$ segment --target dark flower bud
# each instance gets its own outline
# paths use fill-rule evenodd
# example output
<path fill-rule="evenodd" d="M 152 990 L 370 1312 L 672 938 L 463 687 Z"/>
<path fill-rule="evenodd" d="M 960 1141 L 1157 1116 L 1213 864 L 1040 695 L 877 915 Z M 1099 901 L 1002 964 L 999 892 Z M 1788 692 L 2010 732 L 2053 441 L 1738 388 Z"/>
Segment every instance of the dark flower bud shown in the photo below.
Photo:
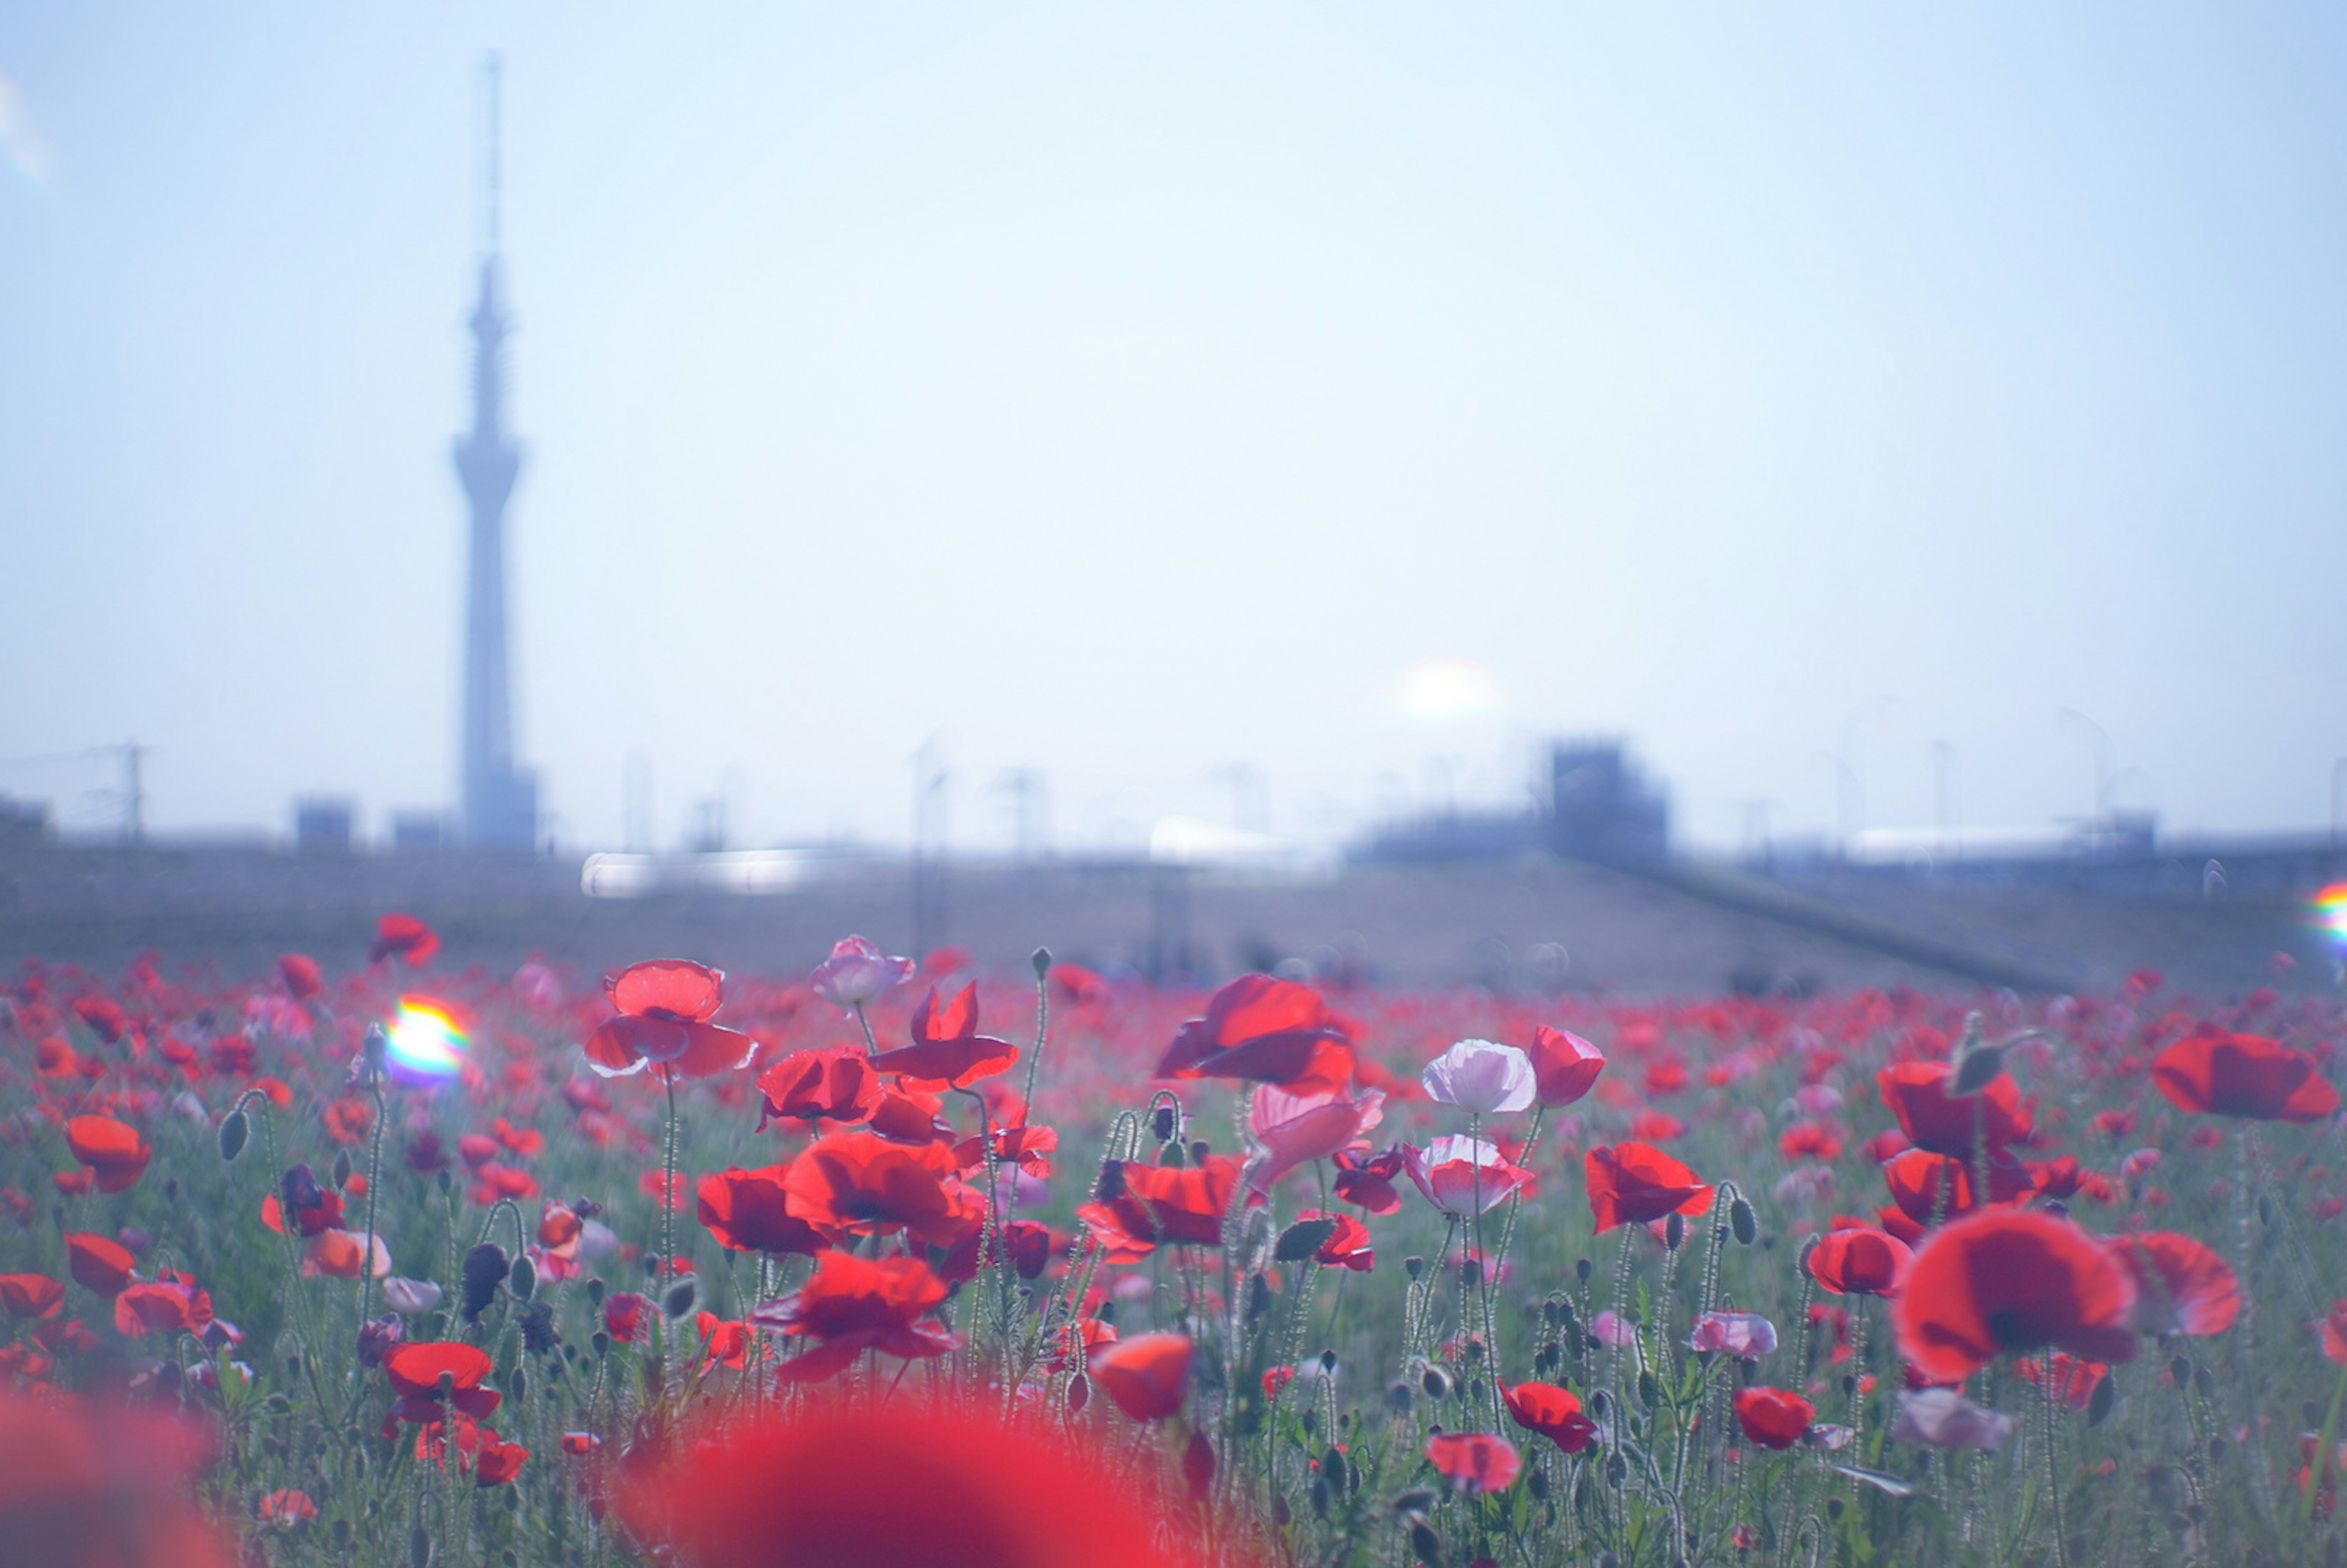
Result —
<path fill-rule="evenodd" d="M 1330 1502 L 1330 1492 L 1326 1481 L 1316 1477 L 1308 1490 L 1308 1501 L 1316 1518 L 1326 1519 Z"/>
<path fill-rule="evenodd" d="M 1104 1324 L 1113 1323 L 1115 1316 L 1116 1303 L 1112 1300 L 1102 1300 L 1092 1314 L 1095 1319 Z"/>
<path fill-rule="evenodd" d="M 1439 1400 L 1447 1398 L 1453 1385 L 1450 1377 L 1441 1368 L 1429 1365 L 1420 1376 L 1420 1385 L 1428 1398 Z"/>
<path fill-rule="evenodd" d="M 435 1544 L 430 1532 L 419 1524 L 411 1531 L 409 1541 L 408 1560 L 411 1568 L 429 1568 L 434 1557 Z"/>
<path fill-rule="evenodd" d="M 466 1251 L 461 1267 L 463 1317 L 468 1321 L 477 1321 L 493 1302 L 498 1286 L 504 1283 L 509 1270 L 509 1262 L 502 1248 L 493 1243 L 482 1243 Z"/>
<path fill-rule="evenodd" d="M 1577 1259 L 1574 1266 L 1577 1281 L 1584 1285 L 1591 1279 L 1594 1269 L 1592 1260 L 1586 1257 Z"/>
<path fill-rule="evenodd" d="M 694 1278 L 686 1277 L 671 1286 L 662 1296 L 662 1312 L 671 1321 L 683 1318 L 692 1312 L 698 1297 L 698 1284 Z"/>
<path fill-rule="evenodd" d="M 1552 1490 L 1547 1471 L 1543 1468 L 1535 1468 L 1530 1475 L 1527 1482 L 1530 1494 L 1537 1501 L 1546 1501 Z"/>
<path fill-rule="evenodd" d="M 544 1354 L 563 1346 L 556 1327 L 552 1309 L 548 1304 L 533 1299 L 525 1306 L 519 1316 L 519 1324 L 526 1349 L 534 1354 Z"/>
<path fill-rule="evenodd" d="M 1274 1258 L 1280 1262 L 1299 1262 L 1312 1257 L 1335 1232 L 1337 1223 L 1332 1216 L 1294 1222 L 1280 1234 L 1274 1247 Z"/>
<path fill-rule="evenodd" d="M 1065 1405 L 1070 1416 L 1080 1414 L 1089 1402 L 1091 1389 L 1089 1379 L 1083 1373 L 1077 1373 L 1071 1378 L 1065 1392 Z"/>
<path fill-rule="evenodd" d="M 1387 1392 L 1387 1402 L 1390 1410 L 1397 1415 L 1407 1415 L 1411 1409 L 1414 1394 L 1411 1383 L 1406 1379 L 1398 1379 L 1389 1386 Z"/>
<path fill-rule="evenodd" d="M 1338 1364 L 1337 1353 L 1332 1348 L 1326 1348 L 1320 1354 L 1318 1360 L 1324 1373 L 1335 1373 Z"/>
<path fill-rule="evenodd" d="M 2004 1071 L 2004 1051 L 2001 1047 L 1983 1045 L 1967 1052 L 1957 1068 L 1949 1091 L 1952 1097 L 1962 1098 L 1976 1095 L 1988 1087 Z"/>
<path fill-rule="evenodd" d="M 517 1300 L 527 1303 L 534 1297 L 538 1272 L 532 1261 L 526 1254 L 514 1258 L 507 1276 L 507 1288 Z"/>
<path fill-rule="evenodd" d="M 1166 1168 L 1183 1168 L 1188 1163 L 1184 1146 L 1179 1141 L 1169 1141 L 1161 1148 L 1158 1158 L 1158 1165 Z"/>
<path fill-rule="evenodd" d="M 353 1173 L 353 1164 L 347 1151 L 338 1151 L 330 1168 L 330 1178 L 334 1188 L 340 1190 L 347 1186 Z"/>
<path fill-rule="evenodd" d="M 317 1208 L 323 1203 L 324 1194 L 313 1168 L 304 1163 L 289 1167 L 281 1176 L 279 1194 L 282 1206 L 288 1212 L 282 1216 L 282 1222 L 291 1225 L 295 1212 Z"/>
<path fill-rule="evenodd" d="M 590 1347 L 593 1352 L 599 1358 L 607 1356 L 611 1341 L 609 1333 L 598 1329 L 590 1337 Z"/>
<path fill-rule="evenodd" d="M 1161 1104 L 1153 1112 L 1152 1129 L 1155 1137 L 1161 1143 L 1172 1141 L 1178 1131 L 1177 1110 L 1172 1104 Z"/>
<path fill-rule="evenodd" d="M 1412 1525 L 1409 1533 L 1411 1550 L 1418 1562 L 1427 1568 L 1441 1568 L 1442 1557 L 1440 1539 L 1427 1523 L 1420 1522 Z"/>
<path fill-rule="evenodd" d="M 1405 1258 L 1404 1265 L 1406 1274 L 1412 1281 L 1421 1277 L 1425 1270 L 1426 1261 L 1423 1256 L 1412 1255 Z"/>
<path fill-rule="evenodd" d="M 1095 1187 L 1095 1201 L 1105 1203 L 1112 1202 L 1123 1194 L 1125 1186 L 1123 1161 L 1103 1161 Z"/>
<path fill-rule="evenodd" d="M 1211 1145 L 1204 1139 L 1195 1139 L 1191 1141 L 1188 1146 L 1188 1153 L 1191 1163 L 1202 1165 L 1211 1152 Z"/>
<path fill-rule="evenodd" d="M 1665 1239 L 1666 1247 L 1673 1251 L 1678 1250 L 1684 1244 L 1686 1232 L 1686 1216 L 1674 1211 L 1666 1219 Z"/>
<path fill-rule="evenodd" d="M 1438 1497 L 1438 1493 L 1431 1489 L 1419 1488 L 1403 1491 L 1396 1496 L 1393 1505 L 1397 1514 L 1406 1518 L 1421 1517 L 1432 1511 Z"/>
<path fill-rule="evenodd" d="M 527 1374 L 524 1368 L 517 1366 L 507 1378 L 506 1393 L 508 1399 L 517 1403 L 526 1399 L 528 1389 Z"/>
<path fill-rule="evenodd" d="M 1047 948 L 1038 946 L 1030 957 L 1031 968 L 1039 981 L 1046 978 L 1052 963 L 1052 956 Z"/>
<path fill-rule="evenodd" d="M 1739 1196 L 1732 1204 L 1730 1209 L 1730 1224 L 1733 1234 L 1739 1244 L 1747 1246 L 1753 1245 L 1758 1235 L 1757 1217 L 1750 1204 Z"/>
<path fill-rule="evenodd" d="M 233 1162 L 243 1150 L 250 1139 L 251 1124 L 247 1115 L 241 1109 L 232 1111 L 221 1122 L 218 1131 L 218 1145 L 220 1153 L 224 1162 Z"/>
<path fill-rule="evenodd" d="M 599 1276 L 590 1278 L 587 1283 L 585 1289 L 590 1305 L 600 1308 L 604 1300 L 608 1287 L 603 1280 Z"/>

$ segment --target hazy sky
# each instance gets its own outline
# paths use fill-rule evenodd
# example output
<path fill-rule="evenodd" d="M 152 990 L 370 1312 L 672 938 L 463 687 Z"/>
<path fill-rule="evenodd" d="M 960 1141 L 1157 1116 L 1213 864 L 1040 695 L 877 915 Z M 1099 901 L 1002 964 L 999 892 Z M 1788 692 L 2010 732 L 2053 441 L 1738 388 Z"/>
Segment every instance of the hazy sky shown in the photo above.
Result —
<path fill-rule="evenodd" d="M 520 741 L 566 841 L 616 841 L 629 753 L 650 755 L 661 837 L 676 837 L 695 798 L 727 794 L 739 839 L 905 835 L 912 753 L 933 734 L 953 772 L 956 842 L 1004 841 L 1007 769 L 1042 770 L 1061 844 L 1130 841 L 1164 813 L 1230 814 L 1232 764 L 1259 768 L 1276 829 L 1322 839 L 1410 801 L 1520 799 L 1532 744 L 1548 733 L 1623 733 L 1671 784 L 1686 837 L 1733 845 L 1756 798 L 1782 832 L 1833 823 L 1832 751 L 1850 749 L 1874 825 L 1932 821 L 1934 742 L 1951 744 L 1963 822 L 2033 824 L 2088 809 L 2090 752 L 2065 707 L 2108 731 L 2123 801 L 2185 827 L 2320 825 L 2346 748 L 2347 416 L 2347 14 L 2335 6 L 843 5 L 19 4 L 0 26 L 0 759 L 142 740 L 157 825 L 283 827 L 297 792 L 354 793 L 366 821 L 454 797 L 461 507 L 446 452 L 466 415 L 475 73 L 484 48 L 505 51 L 511 417 L 528 456 L 510 519 Z M 103 765 L 8 765 L 0 790 L 50 795 L 69 825 L 105 817 Z M 1460 697 L 1448 715 L 1411 711 L 1408 690 Z"/>

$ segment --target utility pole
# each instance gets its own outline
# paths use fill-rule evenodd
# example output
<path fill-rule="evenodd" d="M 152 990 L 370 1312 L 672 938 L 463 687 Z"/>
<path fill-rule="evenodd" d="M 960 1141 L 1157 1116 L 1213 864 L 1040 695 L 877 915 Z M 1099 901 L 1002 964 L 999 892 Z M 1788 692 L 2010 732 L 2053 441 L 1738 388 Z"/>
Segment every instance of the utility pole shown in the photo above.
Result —
<path fill-rule="evenodd" d="M 127 841 L 135 845 L 145 844 L 145 797 L 143 786 L 143 755 L 152 748 L 132 742 L 125 743 L 120 749 L 124 771 L 123 789 Z"/>

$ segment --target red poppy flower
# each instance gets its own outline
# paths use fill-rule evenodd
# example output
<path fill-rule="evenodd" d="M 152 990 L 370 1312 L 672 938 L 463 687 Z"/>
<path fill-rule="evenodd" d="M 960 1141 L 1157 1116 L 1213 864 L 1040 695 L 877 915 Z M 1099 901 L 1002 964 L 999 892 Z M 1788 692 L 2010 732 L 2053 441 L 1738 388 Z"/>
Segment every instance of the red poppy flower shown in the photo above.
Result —
<path fill-rule="evenodd" d="M 305 1491 L 296 1489 L 281 1489 L 265 1494 L 261 1500 L 257 1509 L 258 1518 L 265 1524 L 286 1527 L 316 1518 L 318 1512 L 315 1503 Z"/>
<path fill-rule="evenodd" d="M 1809 1248 L 1803 1260 L 1804 1268 L 1820 1286 L 1832 1294 L 1895 1295 L 1914 1254 L 1908 1244 L 1881 1229 L 1863 1227 L 1831 1229 Z"/>
<path fill-rule="evenodd" d="M 196 1284 L 191 1276 L 164 1268 L 156 1282 L 130 1284 L 115 1296 L 114 1320 L 117 1331 L 128 1337 L 150 1333 L 200 1333 L 213 1319 L 210 1294 Z"/>
<path fill-rule="evenodd" d="M 757 1048 L 751 1037 L 708 1022 L 722 1004 L 722 972 L 685 960 L 649 960 L 607 976 L 603 989 L 620 1016 L 603 1023 L 585 1044 L 589 1065 L 604 1076 L 624 1076 L 655 1065 L 662 1076 L 704 1077 L 746 1065 Z"/>
<path fill-rule="evenodd" d="M 888 1234 L 901 1229 L 924 1245 L 949 1245 L 958 1238 L 969 1208 L 959 1184 L 947 1184 L 953 1168 L 949 1153 L 936 1145 L 905 1146 L 866 1132 L 837 1132 L 816 1140 L 785 1168 L 784 1185 L 788 1214 L 819 1228 L 856 1235 Z"/>
<path fill-rule="evenodd" d="M 2138 1333 L 2212 1335 L 2225 1332 L 2235 1322 L 2240 1307 L 2239 1284 L 2233 1270 L 2213 1250 L 2194 1238 L 2176 1232 L 2138 1232 L 2110 1238 L 2105 1245 L 2135 1283 L 2135 1303 L 2130 1323 Z"/>
<path fill-rule="evenodd" d="M 2311 1123 L 2335 1112 L 2341 1104 L 2337 1091 L 2321 1077 L 2312 1056 L 2266 1038 L 2241 1034 L 2196 1033 L 2176 1042 L 2153 1060 L 2154 1083 L 2173 1104 L 2188 1112 Z"/>
<path fill-rule="evenodd" d="M 2137 1346 L 2127 1324 L 2136 1296 L 2132 1279 L 2096 1239 L 2062 1219 L 2040 1211 L 1992 1207 L 1950 1223 L 1917 1250 L 1893 1314 L 1901 1351 L 1926 1377 L 1941 1380 L 1964 1378 L 2000 1353 L 2050 1345 L 2101 1361 L 2131 1359 Z"/>
<path fill-rule="evenodd" d="M 440 946 L 437 935 L 422 920 L 403 913 L 388 913 L 379 917 L 377 936 L 370 948 L 369 962 L 378 962 L 394 954 L 399 954 L 411 968 L 420 968 L 431 958 Z"/>
<path fill-rule="evenodd" d="M 1532 1044 L 1528 1051 L 1535 1071 L 1537 1103 L 1553 1108 L 1572 1104 L 1587 1095 L 1606 1064 L 1606 1058 L 1595 1045 L 1573 1033 L 1536 1025 Z"/>
<path fill-rule="evenodd" d="M 1314 1252 L 1315 1261 L 1324 1266 L 1343 1267 L 1362 1273 L 1373 1270 L 1375 1255 L 1370 1232 L 1361 1221 L 1350 1215 L 1308 1209 L 1298 1212 L 1297 1222 L 1326 1218 L 1334 1222 L 1335 1228 Z"/>
<path fill-rule="evenodd" d="M 1584 1176 L 1596 1230 L 1600 1234 L 1624 1223 L 1646 1224 L 1676 1212 L 1694 1217 L 1708 1211 L 1715 1193 L 1688 1167 L 1650 1145 L 1626 1142 L 1614 1147 L 1592 1148 L 1584 1157 Z"/>
<path fill-rule="evenodd" d="M 65 1293 L 62 1282 L 42 1275 L 27 1273 L 0 1275 L 0 1306 L 13 1317 L 48 1318 L 58 1312 Z"/>
<path fill-rule="evenodd" d="M 754 1309 L 753 1321 L 784 1334 L 810 1337 L 821 1342 L 777 1368 L 777 1377 L 787 1381 L 820 1381 L 846 1368 L 868 1348 L 907 1360 L 939 1356 L 953 1348 L 954 1339 L 942 1327 L 918 1322 L 944 1301 L 948 1286 L 927 1264 L 917 1258 L 868 1259 L 840 1252 L 824 1253 L 807 1284 L 790 1296 Z"/>
<path fill-rule="evenodd" d="M 1517 1479 L 1522 1464 L 1517 1451 L 1509 1440 L 1494 1435 L 1480 1433 L 1438 1433 L 1429 1438 L 1424 1450 L 1427 1460 L 1460 1492 L 1471 1495 L 1502 1491 Z"/>
<path fill-rule="evenodd" d="M 2328 1313 L 2316 1326 L 2321 1337 L 2325 1357 L 2335 1362 L 2347 1363 L 2347 1300 L 2334 1300 Z"/>
<path fill-rule="evenodd" d="M 843 1046 L 819 1050 L 792 1051 L 763 1070 L 756 1081 L 762 1099 L 760 1131 L 772 1120 L 833 1121 L 847 1125 L 867 1122 L 881 1102 L 885 1086 L 860 1048 Z"/>
<path fill-rule="evenodd" d="M 67 1143 L 76 1160 L 92 1170 L 97 1189 L 108 1194 L 122 1192 L 137 1183 L 150 1161 L 153 1152 L 135 1127 L 106 1116 L 86 1115 L 70 1118 L 64 1126 Z"/>
<path fill-rule="evenodd" d="M 845 1563 L 884 1568 L 932 1564 L 975 1568 L 1174 1568 L 1155 1506 L 1134 1492 L 1132 1473 L 1090 1445 L 1073 1446 L 1037 1424 L 1004 1421 L 999 1410 L 918 1405 L 901 1398 L 876 1410 L 829 1404 L 744 1429 L 733 1428 L 661 1465 L 629 1470 L 617 1494 L 620 1515 L 639 1539 L 658 1543 L 694 1568 L 827 1568 Z"/>
<path fill-rule="evenodd" d="M 1733 1395 L 1733 1409 L 1747 1440 L 1768 1449 L 1785 1450 L 1799 1441 L 1815 1419 L 1815 1408 L 1809 1400 L 1790 1391 L 1762 1386 L 1737 1389 Z"/>
<path fill-rule="evenodd" d="M 1275 1083 L 1296 1093 L 1342 1091 L 1351 1079 L 1354 1062 L 1351 1025 L 1328 1009 L 1317 992 L 1300 984 L 1255 973 L 1225 985 L 1210 1000 L 1204 1017 L 1183 1024 L 1153 1074 L 1160 1079 L 1232 1078 Z"/>
<path fill-rule="evenodd" d="M 1899 1212 L 1919 1227 L 1930 1226 L 1936 1214 L 1950 1219 L 1978 1208 L 1973 1171 L 1968 1160 L 1911 1149 L 1894 1157 L 1883 1166 L 1885 1180 Z M 1992 1153 L 1988 1164 L 1990 1196 L 1993 1204 L 2006 1204 L 2028 1197 L 2034 1189 L 2030 1171 L 2006 1150 Z M 1942 1208 L 1941 1186 L 1947 1183 L 1948 1194 Z"/>
<path fill-rule="evenodd" d="M 1103 1173 L 1113 1191 L 1111 1195 L 1080 1206 L 1076 1212 L 1108 1252 L 1110 1262 L 1136 1262 L 1160 1245 L 1220 1245 L 1223 1222 L 1240 1173 L 1239 1162 L 1227 1156 L 1209 1154 L 1196 1167 L 1162 1167 L 1133 1162 L 1110 1162 Z"/>
<path fill-rule="evenodd" d="M 91 995 L 75 999 L 71 1010 L 90 1029 L 108 1043 L 119 1043 L 130 1028 L 129 1017 L 119 1005 L 102 996 Z"/>
<path fill-rule="evenodd" d="M 444 1376 L 451 1382 L 445 1402 L 465 1416 L 479 1419 L 493 1413 L 502 1399 L 498 1392 L 481 1386 L 494 1368 L 489 1355 L 476 1347 L 454 1341 L 403 1343 L 384 1356 L 384 1367 L 395 1393 L 399 1396 L 391 1415 L 395 1420 L 414 1423 L 439 1421 L 444 1416 L 441 1383 Z"/>
<path fill-rule="evenodd" d="M 632 1292 L 614 1292 L 606 1297 L 602 1309 L 603 1330 L 617 1343 L 635 1343 L 642 1334 L 650 1301 L 643 1294 Z"/>
<path fill-rule="evenodd" d="M 1875 1077 L 1884 1104 L 1897 1116 L 1901 1132 L 1918 1148 L 1969 1160 L 1975 1151 L 1975 1126 L 1989 1150 L 2000 1150 L 2030 1135 L 2031 1116 L 2010 1074 L 2000 1073 L 1977 1095 L 1957 1099 L 1949 1092 L 1955 1070 L 1948 1061 L 1906 1062 L 1881 1070 Z"/>
<path fill-rule="evenodd" d="M 280 975 L 289 992 L 297 999 L 308 999 L 321 994 L 324 988 L 322 969 L 314 959 L 298 953 L 289 953 L 282 956 L 279 961 Z"/>
<path fill-rule="evenodd" d="M 789 1166 L 777 1165 L 753 1170 L 733 1169 L 702 1176 L 697 1186 L 698 1218 L 721 1245 L 729 1249 L 814 1256 L 836 1242 L 842 1233 L 817 1228 L 790 1213 L 784 1181 Z"/>
<path fill-rule="evenodd" d="M 135 1260 L 129 1251 L 108 1237 L 88 1233 L 67 1233 L 64 1237 L 68 1254 L 69 1271 L 77 1281 L 98 1295 L 114 1296 L 130 1283 Z"/>
<path fill-rule="evenodd" d="M 910 1030 L 914 1044 L 872 1056 L 869 1062 L 875 1071 L 897 1074 L 919 1087 L 965 1089 L 977 1081 L 1006 1071 L 1018 1059 L 1019 1049 L 1009 1042 L 978 1034 L 978 998 L 974 982 L 966 986 L 940 1006 L 937 990 L 933 987 L 913 1014 Z"/>
<path fill-rule="evenodd" d="M 995 1158 L 1000 1166 L 1016 1166 L 1040 1179 L 1048 1179 L 1053 1173 L 1053 1163 L 1045 1156 L 1059 1147 L 1058 1131 L 1049 1126 L 1020 1125 L 997 1128 L 992 1138 Z M 955 1144 L 952 1151 L 958 1170 L 965 1177 L 982 1171 L 987 1141 L 972 1136 Z"/>
<path fill-rule="evenodd" d="M 1542 1382 L 1522 1382 L 1512 1386 L 1501 1385 L 1502 1399 L 1512 1419 L 1522 1428 L 1548 1438 L 1565 1453 L 1579 1452 L 1592 1441 L 1598 1429 L 1586 1416 L 1577 1397 L 1563 1388 Z"/>
<path fill-rule="evenodd" d="M 1375 1214 L 1389 1214 L 1399 1212 L 1402 1200 L 1393 1179 L 1404 1172 L 1405 1157 L 1399 1146 L 1394 1146 L 1373 1157 L 1351 1151 L 1341 1151 L 1331 1158 L 1337 1171 L 1334 1184 L 1335 1195 L 1341 1201 L 1358 1205 Z"/>
<path fill-rule="evenodd" d="M 518 1444 L 501 1440 L 494 1430 L 485 1428 L 480 1430 L 480 1440 L 475 1461 L 476 1486 L 484 1488 L 505 1484 L 514 1481 L 530 1452 Z"/>
<path fill-rule="evenodd" d="M 1172 1416 L 1180 1410 L 1186 1397 L 1194 1345 L 1187 1336 L 1168 1332 L 1152 1332 L 1118 1341 L 1094 1352 L 1089 1361 L 1090 1377 L 1129 1416 L 1137 1420 L 1152 1420 Z"/>

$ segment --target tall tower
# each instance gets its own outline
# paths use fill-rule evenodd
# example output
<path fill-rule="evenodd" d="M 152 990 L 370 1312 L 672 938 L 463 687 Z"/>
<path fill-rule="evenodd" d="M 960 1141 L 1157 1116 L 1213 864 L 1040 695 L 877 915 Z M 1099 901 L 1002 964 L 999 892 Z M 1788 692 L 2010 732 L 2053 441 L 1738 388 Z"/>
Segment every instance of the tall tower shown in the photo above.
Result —
<path fill-rule="evenodd" d="M 520 467 L 520 452 L 503 429 L 501 348 L 508 328 L 499 300 L 498 61 L 494 55 L 484 65 L 482 86 L 484 142 L 478 300 L 468 323 L 474 343 L 473 427 L 454 442 L 454 466 L 469 506 L 469 534 L 462 728 L 461 838 L 469 847 L 528 851 L 538 838 L 536 775 L 514 765 L 506 588 L 504 514 Z"/>

